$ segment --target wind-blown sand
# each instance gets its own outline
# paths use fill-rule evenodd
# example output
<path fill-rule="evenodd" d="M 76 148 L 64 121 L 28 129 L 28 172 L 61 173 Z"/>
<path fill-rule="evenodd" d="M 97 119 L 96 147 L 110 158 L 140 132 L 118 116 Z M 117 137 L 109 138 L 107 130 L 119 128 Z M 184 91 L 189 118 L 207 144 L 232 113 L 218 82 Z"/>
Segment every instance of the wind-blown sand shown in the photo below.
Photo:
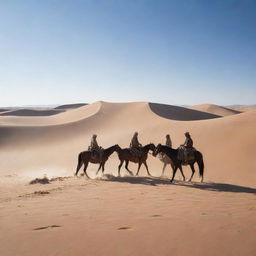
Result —
<path fill-rule="evenodd" d="M 208 112 L 202 109 L 198 111 L 180 107 L 145 102 L 127 103 L 115 103 L 98 102 L 72 109 L 55 115 L 35 116 L 0 116 L 0 199 L 1 203 L 0 208 L 0 255 L 227 255 L 256 255 L 255 237 L 256 231 L 256 171 L 255 149 L 256 111 L 229 115 L 222 112 Z M 143 144 L 164 142 L 167 132 L 171 135 L 174 147 L 178 147 L 184 140 L 184 131 L 190 131 L 196 148 L 204 154 L 205 167 L 205 183 L 199 183 L 198 170 L 194 177 L 194 182 L 181 182 L 181 175 L 177 173 L 175 184 L 169 184 L 167 177 L 157 178 L 161 173 L 163 163 L 149 155 L 148 163 L 150 171 L 155 177 L 147 177 L 143 166 L 139 177 L 126 177 L 116 178 L 119 161 L 115 152 L 106 164 L 106 177 L 89 180 L 84 177 L 73 177 L 77 162 L 77 154 L 88 147 L 92 133 L 98 134 L 98 143 L 104 147 L 108 147 L 117 143 L 122 147 L 128 146 L 134 131 L 138 131 L 140 140 Z M 28 185 L 29 181 L 45 174 L 49 177 L 67 177 L 53 180 L 48 184 Z M 88 170 L 90 177 L 95 178 L 96 165 L 89 165 Z M 191 174 L 189 167 L 183 167 L 187 180 Z M 136 164 L 130 164 L 130 168 L 135 174 Z M 169 166 L 165 173 L 168 177 L 172 174 Z M 123 167 L 121 175 L 128 175 Z"/>

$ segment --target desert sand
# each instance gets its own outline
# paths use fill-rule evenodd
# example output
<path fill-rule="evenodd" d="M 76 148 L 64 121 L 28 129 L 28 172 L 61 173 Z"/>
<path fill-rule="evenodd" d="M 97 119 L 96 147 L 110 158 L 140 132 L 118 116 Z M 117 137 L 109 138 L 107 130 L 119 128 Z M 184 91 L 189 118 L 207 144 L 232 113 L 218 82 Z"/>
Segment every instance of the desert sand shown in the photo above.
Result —
<path fill-rule="evenodd" d="M 256 255 L 255 237 L 256 233 L 256 169 L 255 150 L 256 110 L 243 112 L 208 104 L 186 108 L 168 105 L 144 102 L 120 103 L 109 103 L 100 101 L 92 104 L 59 107 L 36 114 L 30 115 L 25 110 L 8 114 L 1 112 L 0 119 L 0 245 L 0 255 L 155 255 Z M 105 148 L 117 143 L 122 147 L 127 147 L 135 130 L 139 132 L 139 138 L 143 145 L 152 142 L 156 145 L 165 142 L 165 134 L 170 133 L 174 149 L 184 142 L 184 132 L 189 131 L 194 141 L 194 146 L 204 155 L 205 169 L 204 183 L 199 183 L 198 168 L 192 182 L 182 182 L 178 171 L 174 184 L 170 184 L 169 179 L 172 172 L 170 166 L 166 169 L 164 177 L 159 177 L 162 171 L 162 163 L 150 154 L 148 160 L 149 170 L 154 177 L 148 177 L 145 168 L 141 168 L 139 177 L 130 177 L 123 167 L 120 177 L 116 177 L 119 161 L 115 152 L 106 164 L 105 175 L 95 175 L 98 166 L 91 164 L 88 168 L 89 180 L 83 176 L 74 177 L 79 152 L 86 150 L 94 133 L 98 134 L 98 143 Z M 45 174 L 50 180 L 50 184 L 28 184 L 32 179 L 44 177 Z M 187 181 L 191 174 L 190 167 L 183 167 Z M 130 169 L 135 173 L 138 165 L 130 163 Z"/>

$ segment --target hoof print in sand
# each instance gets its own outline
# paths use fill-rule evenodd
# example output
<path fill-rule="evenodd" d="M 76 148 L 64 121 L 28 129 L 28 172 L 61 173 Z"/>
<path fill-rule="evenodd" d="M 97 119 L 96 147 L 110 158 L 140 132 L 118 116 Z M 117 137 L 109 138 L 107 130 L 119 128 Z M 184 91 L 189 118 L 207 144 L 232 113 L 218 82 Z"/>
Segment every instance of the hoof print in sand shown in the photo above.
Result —
<path fill-rule="evenodd" d="M 34 194 L 39 195 L 43 195 L 50 194 L 50 192 L 48 191 L 35 191 Z"/>
<path fill-rule="evenodd" d="M 155 214 L 156 215 L 151 215 L 151 217 L 161 217 L 161 215 Z"/>
<path fill-rule="evenodd" d="M 131 229 L 131 227 L 126 226 L 118 228 L 118 230 L 127 230 Z"/>
<path fill-rule="evenodd" d="M 60 225 L 53 225 L 49 226 L 46 226 L 40 227 L 33 229 L 35 231 L 42 230 L 50 228 L 54 228 L 61 227 Z"/>

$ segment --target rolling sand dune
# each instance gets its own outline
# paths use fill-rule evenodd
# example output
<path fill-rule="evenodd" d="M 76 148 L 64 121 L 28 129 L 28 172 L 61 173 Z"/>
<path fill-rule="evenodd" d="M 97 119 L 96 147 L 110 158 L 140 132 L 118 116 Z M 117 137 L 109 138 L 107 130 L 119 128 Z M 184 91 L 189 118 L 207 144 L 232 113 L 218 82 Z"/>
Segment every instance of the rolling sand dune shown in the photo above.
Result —
<path fill-rule="evenodd" d="M 48 116 L 55 115 L 59 113 L 63 112 L 63 110 L 58 110 L 50 109 L 44 110 L 40 109 L 19 109 L 15 110 L 10 110 L 3 113 L 0 113 L 0 116 Z"/>
<path fill-rule="evenodd" d="M 216 115 L 221 116 L 226 116 L 236 114 L 242 113 L 240 111 L 233 109 L 220 106 L 212 104 L 199 104 L 201 105 L 197 105 L 189 107 L 189 109 L 191 109 L 205 112 Z"/>
<path fill-rule="evenodd" d="M 183 121 L 202 120 L 216 118 L 220 117 L 220 115 L 213 113 L 209 112 L 209 113 L 204 113 L 209 111 L 204 111 L 204 108 L 200 109 L 200 106 L 198 109 L 192 107 L 189 109 L 182 107 L 153 103 L 149 103 L 149 105 L 152 111 L 158 115 L 165 118 L 174 120 Z"/>
<path fill-rule="evenodd" d="M 10 126 L 14 127 L 19 126 L 47 126 L 65 124 L 75 122 L 86 118 L 93 115 L 98 111 L 101 106 L 100 102 L 96 102 L 96 103 L 78 108 L 72 109 L 68 111 L 56 110 L 52 110 L 55 111 L 59 111 L 59 115 L 53 115 L 49 116 L 49 115 L 35 117 L 13 116 L 0 116 L 0 125 Z"/>
<path fill-rule="evenodd" d="M 87 105 L 86 103 L 78 103 L 76 104 L 69 104 L 61 105 L 54 108 L 56 109 L 72 109 L 81 107 Z"/>
<path fill-rule="evenodd" d="M 34 157 L 35 164 L 39 161 L 47 161 L 41 154 L 41 148 L 47 148 L 46 155 L 51 154 L 51 158 L 57 158 L 52 162 L 69 169 L 74 169 L 77 153 L 85 148 L 89 144 L 91 135 L 94 133 L 98 134 L 100 143 L 105 147 L 118 143 L 123 147 L 129 146 L 130 139 L 135 130 L 139 131 L 141 141 L 145 144 L 151 142 L 157 143 L 164 141 L 164 137 L 166 133 L 170 133 L 175 148 L 184 141 L 184 132 L 189 131 L 193 136 L 195 143 L 195 147 L 204 152 L 207 169 L 218 166 L 217 160 L 222 163 L 230 177 L 241 177 L 240 182 L 250 180 L 252 175 L 256 177 L 250 168 L 255 168 L 255 161 L 248 161 L 254 157 L 255 136 L 254 135 L 256 122 L 254 111 L 226 117 L 205 120 L 189 121 L 182 121 L 170 120 L 157 115 L 151 111 L 152 106 L 145 102 L 137 103 L 112 103 L 98 102 L 91 105 L 86 106 L 56 115 L 45 117 L 18 118 L 0 119 L 2 124 L 0 128 L 0 143 L 2 150 L 7 149 L 15 153 L 15 149 L 26 148 L 25 155 L 30 149 L 33 156 L 37 150 L 40 157 Z M 223 167 L 221 171 L 217 171 L 206 173 L 209 179 L 219 179 L 224 182 L 226 178 L 222 173 Z M 23 168 L 32 162 L 25 162 L 26 156 L 18 166 Z M 61 161 L 57 153 L 61 150 L 63 158 Z M 18 163 L 17 158 L 12 169 L 16 169 L 15 167 Z M 185 110 L 181 109 L 181 117 Z M 8 163 L 9 168 L 13 165 Z M 235 179 L 231 181 L 239 181 Z"/>
<path fill-rule="evenodd" d="M 252 106 L 244 106 L 232 107 L 232 109 L 238 111 L 243 112 L 252 111 L 256 110 L 256 106 L 254 105 Z"/>
<path fill-rule="evenodd" d="M 215 107 L 218 113 L 210 113 L 185 108 L 145 102 L 125 103 L 115 103 L 97 102 L 54 115 L 30 117 L 12 116 L 0 116 L 0 227 L 0 255 L 146 255 L 232 255 L 256 255 L 255 239 L 256 229 L 256 186 L 255 133 L 256 127 L 255 110 L 237 115 L 227 115 L 223 109 Z M 126 177 L 127 173 L 123 167 L 120 178 L 116 177 L 119 161 L 115 152 L 105 166 L 107 176 L 95 179 L 96 165 L 89 165 L 87 174 L 94 179 L 89 180 L 84 177 L 73 177 L 79 152 L 88 148 L 92 134 L 97 133 L 99 144 L 105 148 L 117 143 L 122 147 L 128 147 L 134 131 L 139 131 L 139 139 L 143 144 L 164 142 L 168 132 L 171 136 L 175 148 L 184 142 L 184 132 L 189 130 L 194 141 L 194 146 L 203 153 L 205 165 L 205 183 L 199 183 L 197 168 L 193 182 L 182 182 L 179 171 L 174 184 L 169 184 L 167 177 L 157 178 L 162 172 L 162 163 L 150 154 L 148 160 L 149 170 L 154 177 L 148 177 L 143 166 L 139 177 Z M 28 185 L 29 181 L 45 174 L 49 177 L 60 177 L 47 184 Z M 187 180 L 191 174 L 189 167 L 183 167 Z M 131 163 L 129 167 L 135 173 L 137 165 Z M 165 175 L 170 177 L 171 171 L 168 166 Z"/>
<path fill-rule="evenodd" d="M 5 112 L 10 110 L 8 109 L 1 109 L 0 107 L 0 112 Z"/>

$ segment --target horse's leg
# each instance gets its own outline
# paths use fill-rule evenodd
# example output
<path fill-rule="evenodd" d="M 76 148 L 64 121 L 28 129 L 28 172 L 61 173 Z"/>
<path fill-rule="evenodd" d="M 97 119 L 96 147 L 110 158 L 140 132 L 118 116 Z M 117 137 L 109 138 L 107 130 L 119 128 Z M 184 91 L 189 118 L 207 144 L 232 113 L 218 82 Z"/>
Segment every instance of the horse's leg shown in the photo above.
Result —
<path fill-rule="evenodd" d="M 96 173 L 97 176 L 99 172 L 101 167 L 102 167 L 102 163 L 101 162 Z"/>
<path fill-rule="evenodd" d="M 190 181 L 192 181 L 193 176 L 195 172 L 194 166 L 194 162 L 193 164 L 190 164 L 191 170 L 192 170 L 192 174 L 189 180 Z"/>
<path fill-rule="evenodd" d="M 147 172 L 149 176 L 152 176 L 149 171 L 148 166 L 146 162 L 146 160 L 143 164 L 145 165 Z"/>
<path fill-rule="evenodd" d="M 128 171 L 130 175 L 134 175 L 133 174 L 128 168 L 129 161 L 128 160 L 124 161 L 126 162 L 125 165 L 126 170 Z"/>
<path fill-rule="evenodd" d="M 102 174 L 104 174 L 105 166 L 105 162 L 103 162 L 102 165 Z"/>
<path fill-rule="evenodd" d="M 162 170 L 162 173 L 160 177 L 162 177 L 164 174 L 165 169 L 167 165 L 165 162 Z"/>
<path fill-rule="evenodd" d="M 136 175 L 137 177 L 139 172 L 139 171 L 142 164 L 140 161 L 138 164 L 138 169 Z"/>
<path fill-rule="evenodd" d="M 120 170 L 123 164 L 124 160 L 120 160 L 120 163 L 118 167 L 118 176 L 120 176 Z"/>
<path fill-rule="evenodd" d="M 76 177 L 80 169 L 83 164 L 82 158 L 79 154 L 78 161 L 78 162 L 75 175 Z"/>
<path fill-rule="evenodd" d="M 84 163 L 84 173 L 87 177 L 89 180 L 90 178 L 87 173 L 87 171 L 86 171 L 88 166 L 88 162 Z"/>
<path fill-rule="evenodd" d="M 176 173 L 178 166 L 175 166 L 174 170 L 173 171 L 173 175 L 171 180 L 169 181 L 172 183 Z"/>
<path fill-rule="evenodd" d="M 182 166 L 181 164 L 179 168 L 181 173 L 183 177 L 183 181 L 185 181 L 185 177 L 183 171 Z"/>
<path fill-rule="evenodd" d="M 204 162 L 202 156 L 201 157 L 198 161 L 197 159 L 197 161 L 199 169 L 199 175 L 201 178 L 201 182 L 203 182 L 204 170 Z"/>

